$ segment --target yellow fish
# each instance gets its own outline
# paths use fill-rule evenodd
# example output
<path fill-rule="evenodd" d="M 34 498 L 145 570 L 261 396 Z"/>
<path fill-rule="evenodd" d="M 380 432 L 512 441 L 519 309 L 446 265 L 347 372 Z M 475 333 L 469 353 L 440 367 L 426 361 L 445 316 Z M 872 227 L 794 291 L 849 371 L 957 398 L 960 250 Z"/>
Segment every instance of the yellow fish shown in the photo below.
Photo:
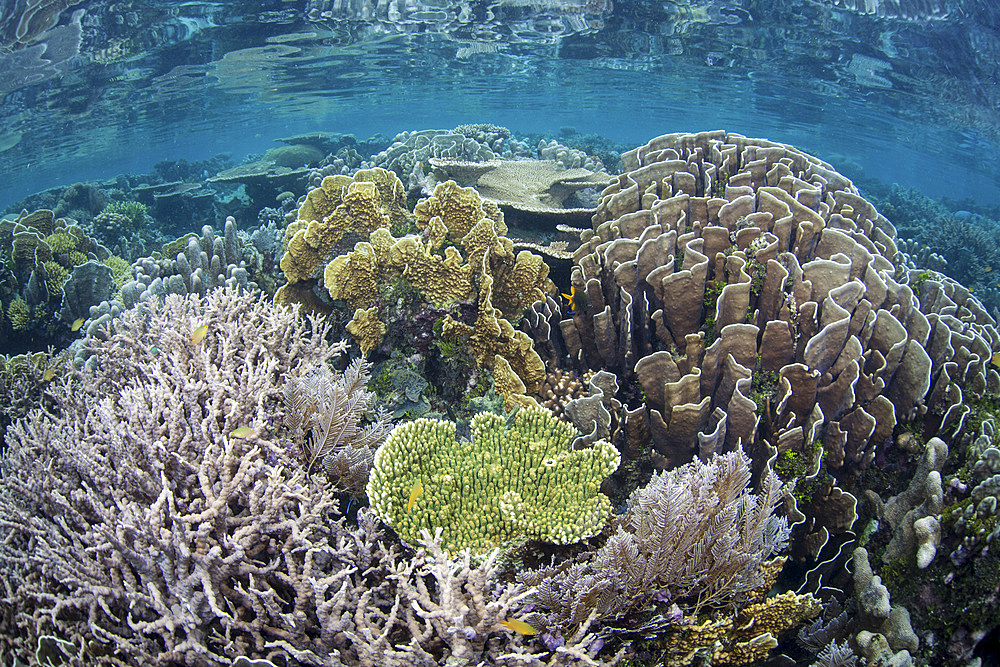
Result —
<path fill-rule="evenodd" d="M 586 297 L 583 290 L 579 290 L 572 284 L 570 294 L 562 293 L 561 294 L 567 301 L 570 314 L 574 314 L 586 307 Z"/>
<path fill-rule="evenodd" d="M 71 327 L 71 331 L 75 332 L 79 330 L 85 322 L 85 318 L 78 318 L 72 323 Z"/>
<path fill-rule="evenodd" d="M 519 634 L 526 635 L 536 635 L 537 631 L 531 626 L 523 621 L 512 618 L 509 618 L 499 624 Z"/>
<path fill-rule="evenodd" d="M 49 368 L 44 371 L 43 376 L 43 381 L 49 382 L 55 377 L 56 371 L 54 368 Z"/>
<path fill-rule="evenodd" d="M 1000 352 L 996 352 L 992 357 L 991 362 L 995 367 L 1000 368 Z"/>
<path fill-rule="evenodd" d="M 198 344 L 204 339 L 207 334 L 208 330 L 208 324 L 203 324 L 196 328 L 192 334 L 191 339 L 192 344 Z"/>
<path fill-rule="evenodd" d="M 230 436 L 243 439 L 246 438 L 254 433 L 254 429 L 250 427 L 240 427 L 231 432 Z"/>
<path fill-rule="evenodd" d="M 411 489 L 406 510 L 408 514 L 411 511 L 417 499 L 422 494 L 423 490 L 421 481 L 418 479 Z"/>

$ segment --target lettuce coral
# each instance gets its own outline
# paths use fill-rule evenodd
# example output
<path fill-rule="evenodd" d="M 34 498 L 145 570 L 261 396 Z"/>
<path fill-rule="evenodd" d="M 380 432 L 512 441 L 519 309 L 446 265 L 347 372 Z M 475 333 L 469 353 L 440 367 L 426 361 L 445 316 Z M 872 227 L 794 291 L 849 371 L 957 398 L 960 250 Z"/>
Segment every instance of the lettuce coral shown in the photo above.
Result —
<path fill-rule="evenodd" d="M 395 175 L 382 169 L 376 169 L 358 171 L 353 178 L 341 175 L 329 176 L 323 179 L 320 187 L 309 192 L 299 209 L 297 220 L 286 229 L 287 251 L 279 263 L 289 283 L 313 279 L 344 233 L 352 231 L 366 236 L 378 228 L 387 228 L 406 219 L 405 196 L 402 184 Z"/>

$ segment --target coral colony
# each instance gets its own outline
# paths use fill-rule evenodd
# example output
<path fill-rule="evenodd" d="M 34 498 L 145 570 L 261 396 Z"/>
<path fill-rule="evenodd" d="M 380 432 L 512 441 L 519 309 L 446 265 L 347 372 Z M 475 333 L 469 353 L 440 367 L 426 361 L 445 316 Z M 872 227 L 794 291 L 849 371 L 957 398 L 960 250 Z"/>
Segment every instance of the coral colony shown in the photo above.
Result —
<path fill-rule="evenodd" d="M 230 216 L 222 227 L 160 240 L 145 222 L 162 212 L 123 197 L 74 218 L 60 202 L 0 220 L 4 330 L 56 348 L 0 358 L 4 440 L 0 473 L 0 659 L 4 665 L 400 666 L 405 665 L 848 665 L 975 664 L 996 632 L 1000 482 L 1000 339 L 995 318 L 969 289 L 938 271 L 946 260 L 918 244 L 898 242 L 893 224 L 831 165 L 789 146 L 721 131 L 664 135 L 623 154 L 620 175 L 596 156 L 543 140 L 535 151 L 502 128 L 482 125 L 403 134 L 369 160 L 342 150 L 301 176 L 302 189 L 289 192 L 285 172 L 230 170 L 208 182 L 218 188 L 245 179 L 249 198 L 274 190 L 249 235 Z M 205 192 L 192 187 L 175 196 L 195 211 Z"/>

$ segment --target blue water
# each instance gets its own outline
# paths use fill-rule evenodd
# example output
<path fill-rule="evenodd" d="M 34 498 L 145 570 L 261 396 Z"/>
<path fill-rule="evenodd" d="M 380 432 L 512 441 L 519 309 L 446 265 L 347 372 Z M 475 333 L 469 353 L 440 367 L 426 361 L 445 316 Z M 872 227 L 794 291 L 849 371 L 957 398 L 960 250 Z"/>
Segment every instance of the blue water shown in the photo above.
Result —
<path fill-rule="evenodd" d="M 682 2 L 659 3 L 562 0 L 529 6 L 500 1 L 471 3 L 338 1 L 310 0 L 224 3 L 82 0 L 57 13 L 66 1 L 32 3 L 32 21 L 23 22 L 28 0 L 3 0 L 0 29 L 0 209 L 30 193 L 54 186 L 147 171 L 160 160 L 201 159 L 227 152 L 236 159 L 274 147 L 276 137 L 315 131 L 391 136 L 402 131 L 488 121 L 520 133 L 556 133 L 566 125 L 630 147 L 667 132 L 720 128 L 792 144 L 822 157 L 849 174 L 914 187 L 931 196 L 1000 204 L 998 59 L 1000 11 L 988 2 L 900 1 Z"/>

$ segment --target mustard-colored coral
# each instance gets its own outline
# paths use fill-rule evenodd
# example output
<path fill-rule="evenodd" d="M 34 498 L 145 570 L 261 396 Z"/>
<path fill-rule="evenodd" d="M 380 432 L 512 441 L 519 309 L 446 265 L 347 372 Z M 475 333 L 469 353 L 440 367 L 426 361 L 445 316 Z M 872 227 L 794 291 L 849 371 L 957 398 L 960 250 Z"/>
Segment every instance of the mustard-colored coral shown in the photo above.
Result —
<path fill-rule="evenodd" d="M 69 270 L 65 268 L 57 262 L 51 260 L 43 263 L 47 273 L 46 287 L 50 295 L 58 295 L 69 276 Z"/>
<path fill-rule="evenodd" d="M 113 279 L 116 290 L 120 290 L 125 283 L 132 279 L 131 265 L 123 258 L 116 255 L 111 255 L 100 263 L 112 269 Z"/>
<path fill-rule="evenodd" d="M 11 257 L 18 270 L 27 272 L 34 269 L 36 263 L 43 263 L 52 259 L 52 252 L 41 234 L 34 230 L 25 228 L 19 224 L 14 229 L 12 236 Z"/>
<path fill-rule="evenodd" d="M 367 309 L 357 309 L 352 319 L 346 326 L 347 331 L 351 334 L 361 350 L 365 355 L 380 344 L 386 332 L 385 324 L 379 318 L 377 305 Z"/>
<path fill-rule="evenodd" d="M 554 291 L 554 285 L 550 286 L 548 278 L 549 269 L 541 257 L 526 250 L 514 255 L 512 241 L 504 236 L 489 219 L 483 219 L 474 225 L 461 241 L 470 264 L 480 273 L 489 273 L 494 279 L 493 301 L 504 317 L 513 320 L 519 319 L 525 309 L 533 302 L 545 298 L 545 290 Z"/>
<path fill-rule="evenodd" d="M 445 247 L 444 256 L 435 254 L 416 237 L 408 236 L 397 241 L 391 249 L 390 260 L 391 264 L 400 271 L 405 279 L 422 293 L 430 302 L 439 307 L 471 298 L 473 294 L 473 268 L 463 261 L 462 256 L 454 246 Z"/>
<path fill-rule="evenodd" d="M 345 300 L 352 308 L 359 309 L 371 306 L 379 294 L 383 282 L 382 277 L 383 271 L 375 251 L 369 242 L 359 242 L 351 252 L 337 257 L 328 263 L 324 271 L 324 284 L 333 300 Z"/>
<path fill-rule="evenodd" d="M 279 262 L 289 283 L 310 279 L 315 276 L 344 233 L 351 231 L 368 236 L 376 228 L 387 228 L 406 219 L 405 192 L 401 182 L 392 172 L 377 168 L 357 172 L 353 178 L 341 175 L 329 176 L 323 179 L 320 187 L 309 192 L 299 209 L 297 221 L 289 226 L 286 253 Z"/>
<path fill-rule="evenodd" d="M 507 411 L 511 411 L 516 408 L 531 407 L 539 407 L 538 402 L 533 398 L 525 395 L 526 389 L 525 385 L 518 375 L 514 372 L 509 363 L 505 358 L 499 355 L 494 355 L 493 372 L 494 386 L 497 393 L 504 397 L 504 406 Z"/>
<path fill-rule="evenodd" d="M 493 202 L 485 202 L 473 187 L 459 187 L 454 181 L 450 180 L 436 186 L 431 196 L 418 202 L 414 210 L 418 227 L 425 228 L 435 216 L 440 219 L 448 229 L 450 240 L 458 240 L 465 236 L 475 224 L 484 219 L 491 219 L 491 225 L 496 225 L 501 235 L 506 234 L 506 227 L 503 223 L 503 214 Z"/>
<path fill-rule="evenodd" d="M 422 418 L 397 427 L 376 454 L 367 489 L 375 513 L 409 543 L 418 542 L 421 529 L 442 529 L 443 548 L 452 552 L 467 548 L 478 554 L 497 546 L 511 546 L 532 538 L 564 545 L 579 541 L 601 532 L 610 512 L 610 500 L 598 492 L 602 481 L 619 467 L 618 451 L 604 440 L 598 441 L 592 448 L 573 450 L 572 443 L 577 435 L 572 427 L 556 419 L 545 408 L 520 409 L 512 426 L 495 413 L 481 413 L 472 419 L 472 441 L 457 442 L 454 423 Z"/>
<path fill-rule="evenodd" d="M 525 385 L 527 392 L 534 393 L 539 389 L 545 376 L 544 363 L 533 347 L 531 339 L 523 331 L 515 331 L 509 321 L 500 317 L 501 312 L 493 307 L 491 299 L 493 280 L 491 276 L 485 274 L 481 279 L 478 301 L 477 318 L 473 325 L 464 324 L 447 315 L 442 319 L 442 331 L 445 336 L 457 337 L 465 340 L 476 363 L 481 367 L 492 368 L 496 355 L 502 356 Z"/>
<path fill-rule="evenodd" d="M 86 262 L 88 259 L 87 255 L 79 251 L 73 251 L 69 253 L 69 262 L 71 266 L 77 266 Z"/>
<path fill-rule="evenodd" d="M 713 664 L 743 665 L 750 664 L 758 664 L 766 660 L 771 650 L 778 645 L 774 638 L 806 620 L 817 616 L 822 608 L 820 601 L 810 594 L 800 595 L 789 591 L 749 605 L 740 610 L 728 641 L 715 651 Z"/>
<path fill-rule="evenodd" d="M 529 306 L 536 301 L 545 299 L 546 291 L 553 291 L 554 287 L 548 279 L 549 267 L 541 257 L 526 250 L 521 250 L 512 264 L 494 265 L 492 269 L 494 284 L 493 303 L 503 314 L 505 318 L 514 321 L 518 320 Z"/>
<path fill-rule="evenodd" d="M 178 254 L 183 252 L 188 246 L 189 240 L 192 238 L 199 238 L 197 234 L 189 233 L 163 245 L 161 249 L 163 257 L 167 259 L 175 259 Z"/>
<path fill-rule="evenodd" d="M 54 254 L 66 254 L 77 249 L 77 239 L 65 231 L 59 230 L 45 238 L 45 242 Z"/>
<path fill-rule="evenodd" d="M 821 603 L 810 594 L 798 595 L 791 591 L 747 605 L 739 610 L 735 616 L 724 614 L 701 623 L 685 622 L 670 627 L 653 641 L 663 664 L 678 665 L 704 664 L 709 662 L 713 665 L 742 665 L 763 664 L 777 645 L 776 637 L 806 620 L 820 614 Z"/>

